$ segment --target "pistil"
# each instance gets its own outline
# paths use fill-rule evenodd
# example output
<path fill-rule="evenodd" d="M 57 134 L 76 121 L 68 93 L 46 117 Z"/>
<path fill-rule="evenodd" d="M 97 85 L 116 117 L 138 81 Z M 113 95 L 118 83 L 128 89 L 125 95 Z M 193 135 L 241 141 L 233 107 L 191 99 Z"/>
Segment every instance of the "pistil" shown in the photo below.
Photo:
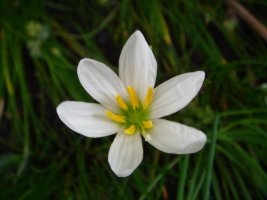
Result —
<path fill-rule="evenodd" d="M 144 136 L 146 140 L 149 140 L 149 135 L 146 131 L 146 129 L 150 129 L 153 128 L 153 124 L 152 120 L 149 120 L 149 108 L 152 102 L 153 96 L 153 88 L 151 87 L 148 88 L 146 96 L 143 102 L 144 103 L 139 103 L 139 99 L 135 90 L 130 86 L 128 86 L 127 89 L 129 96 L 129 101 L 131 102 L 125 102 L 119 94 L 115 97 L 118 105 L 121 110 L 121 114 L 116 114 L 108 110 L 106 110 L 106 115 L 113 121 L 124 125 L 124 133 L 128 135 L 132 135 L 136 133 L 138 131 Z"/>

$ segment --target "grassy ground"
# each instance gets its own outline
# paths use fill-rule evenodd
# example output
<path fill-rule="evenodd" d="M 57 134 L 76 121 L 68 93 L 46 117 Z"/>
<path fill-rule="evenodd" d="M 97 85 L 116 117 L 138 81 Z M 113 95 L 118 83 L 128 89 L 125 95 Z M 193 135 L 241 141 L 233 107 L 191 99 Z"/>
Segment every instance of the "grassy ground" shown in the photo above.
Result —
<path fill-rule="evenodd" d="M 223 1 L 169 1 L 150 0 L 146 1 L 110 0 L 86 1 L 82 0 L 42 1 L 2 0 L 0 4 L 0 116 L 0 199 L 161 199 L 177 199 L 181 200 L 206 199 L 267 199 L 267 157 L 267 44 L 246 22 L 239 19 Z M 181 73 L 199 70 L 204 70 L 207 76 L 201 92 L 187 108 L 167 118 L 201 129 L 207 134 L 208 141 L 204 149 L 197 154 L 181 156 L 165 154 L 145 143 L 145 157 L 139 168 L 128 178 L 117 178 L 110 169 L 107 160 L 107 153 L 114 136 L 98 139 L 85 138 L 73 132 L 60 122 L 54 109 L 63 100 L 73 100 L 92 101 L 81 86 L 77 78 L 76 67 L 81 58 L 87 57 L 102 61 L 117 71 L 118 59 L 122 48 L 127 38 L 137 29 L 141 30 L 151 45 L 159 66 L 157 84 Z M 266 0 L 252 0 L 240 2 L 261 21 L 267 25 L 266 17 L 267 5 Z"/>

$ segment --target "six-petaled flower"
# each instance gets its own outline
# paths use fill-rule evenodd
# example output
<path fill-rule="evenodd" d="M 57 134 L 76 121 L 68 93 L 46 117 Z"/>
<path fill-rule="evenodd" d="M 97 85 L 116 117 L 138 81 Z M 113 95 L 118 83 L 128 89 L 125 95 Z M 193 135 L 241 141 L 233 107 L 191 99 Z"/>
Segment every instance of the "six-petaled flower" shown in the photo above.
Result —
<path fill-rule="evenodd" d="M 197 71 L 176 76 L 154 88 L 156 79 L 157 67 L 157 63 L 152 52 L 145 39 L 140 31 L 136 31 L 128 40 L 123 49 L 119 61 L 119 77 L 109 68 L 102 63 L 91 59 L 82 59 L 78 66 L 78 76 L 81 83 L 85 89 L 99 104 L 70 101 L 66 101 L 60 104 L 57 108 L 57 112 L 60 118 L 69 128 L 78 133 L 88 137 L 102 137 L 117 133 L 109 151 L 108 160 L 112 170 L 118 176 L 124 177 L 130 175 L 139 165 L 143 158 L 142 136 L 153 146 L 164 152 L 178 154 L 185 154 L 197 152 L 203 147 L 206 141 L 206 136 L 200 131 L 182 124 L 159 118 L 175 113 L 185 107 L 196 95 L 200 89 L 203 83 L 205 75 L 204 71 Z"/>

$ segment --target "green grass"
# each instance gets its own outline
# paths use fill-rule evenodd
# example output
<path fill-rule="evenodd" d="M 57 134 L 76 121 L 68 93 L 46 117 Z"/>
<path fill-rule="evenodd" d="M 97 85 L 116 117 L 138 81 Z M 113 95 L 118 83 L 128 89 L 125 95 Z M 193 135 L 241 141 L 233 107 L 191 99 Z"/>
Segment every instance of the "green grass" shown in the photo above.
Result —
<path fill-rule="evenodd" d="M 197 4 L 194 0 L 182 1 L 135 1 L 123 0 L 118 2 L 111 0 L 86 1 L 82 0 L 52 1 L 13 1 L 3 0 L 0 4 L 0 104 L 4 104 L 4 109 L 0 119 L 0 199 L 162 199 L 192 200 L 197 199 L 243 199 L 267 199 L 267 163 L 266 159 L 267 145 L 267 46 L 265 41 L 241 19 L 231 29 L 227 25 L 236 23 L 227 14 L 227 5 L 222 1 L 203 1 Z M 129 178 L 117 178 L 112 172 L 107 161 L 108 150 L 114 136 L 97 139 L 86 138 L 71 131 L 58 118 L 55 108 L 60 102 L 67 100 L 94 101 L 87 94 L 79 83 L 76 71 L 77 64 L 81 58 L 88 57 L 105 63 L 117 72 L 118 60 L 122 48 L 127 38 L 137 29 L 141 30 L 150 44 L 158 62 L 158 75 L 157 84 L 181 73 L 199 70 L 204 70 L 206 74 L 205 83 L 199 94 L 190 105 L 182 111 L 166 118 L 198 128 L 207 134 L 208 141 L 203 150 L 196 154 L 178 156 L 163 153 L 144 142 L 145 157 L 141 165 Z M 265 0 L 252 0 L 243 4 L 267 26 L 266 15 L 267 5 Z"/>

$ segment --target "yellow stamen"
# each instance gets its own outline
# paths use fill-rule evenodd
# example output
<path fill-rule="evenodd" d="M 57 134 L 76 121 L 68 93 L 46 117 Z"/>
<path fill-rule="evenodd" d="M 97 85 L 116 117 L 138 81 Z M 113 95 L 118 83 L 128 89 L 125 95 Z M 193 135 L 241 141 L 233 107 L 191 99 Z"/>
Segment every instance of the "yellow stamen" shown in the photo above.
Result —
<path fill-rule="evenodd" d="M 133 109 L 135 109 L 139 107 L 139 103 L 137 95 L 135 91 L 132 87 L 128 86 L 127 89 L 130 99 L 132 106 Z"/>
<path fill-rule="evenodd" d="M 105 111 L 105 112 L 108 117 L 112 120 L 119 123 L 125 123 L 125 117 L 120 115 L 115 114 L 112 112 L 108 110 Z"/>
<path fill-rule="evenodd" d="M 151 139 L 151 137 L 149 133 L 147 133 L 144 127 L 140 128 L 142 129 L 142 132 L 141 133 L 145 139 L 145 141 L 150 141 Z"/>
<path fill-rule="evenodd" d="M 148 129 L 153 128 L 153 124 L 152 120 L 147 120 L 149 121 L 142 121 L 142 123 L 144 127 L 144 128 Z"/>
<path fill-rule="evenodd" d="M 122 96 L 118 95 L 116 96 L 116 100 L 120 108 L 124 110 L 128 110 L 128 107 L 121 97 Z"/>
<path fill-rule="evenodd" d="M 130 127 L 124 130 L 124 134 L 125 133 L 129 135 L 131 135 L 135 133 L 136 129 L 135 125 L 131 125 Z"/>
<path fill-rule="evenodd" d="M 153 88 L 151 87 L 149 87 L 147 91 L 147 92 L 143 105 L 144 109 L 148 108 L 151 104 L 153 95 Z"/>

